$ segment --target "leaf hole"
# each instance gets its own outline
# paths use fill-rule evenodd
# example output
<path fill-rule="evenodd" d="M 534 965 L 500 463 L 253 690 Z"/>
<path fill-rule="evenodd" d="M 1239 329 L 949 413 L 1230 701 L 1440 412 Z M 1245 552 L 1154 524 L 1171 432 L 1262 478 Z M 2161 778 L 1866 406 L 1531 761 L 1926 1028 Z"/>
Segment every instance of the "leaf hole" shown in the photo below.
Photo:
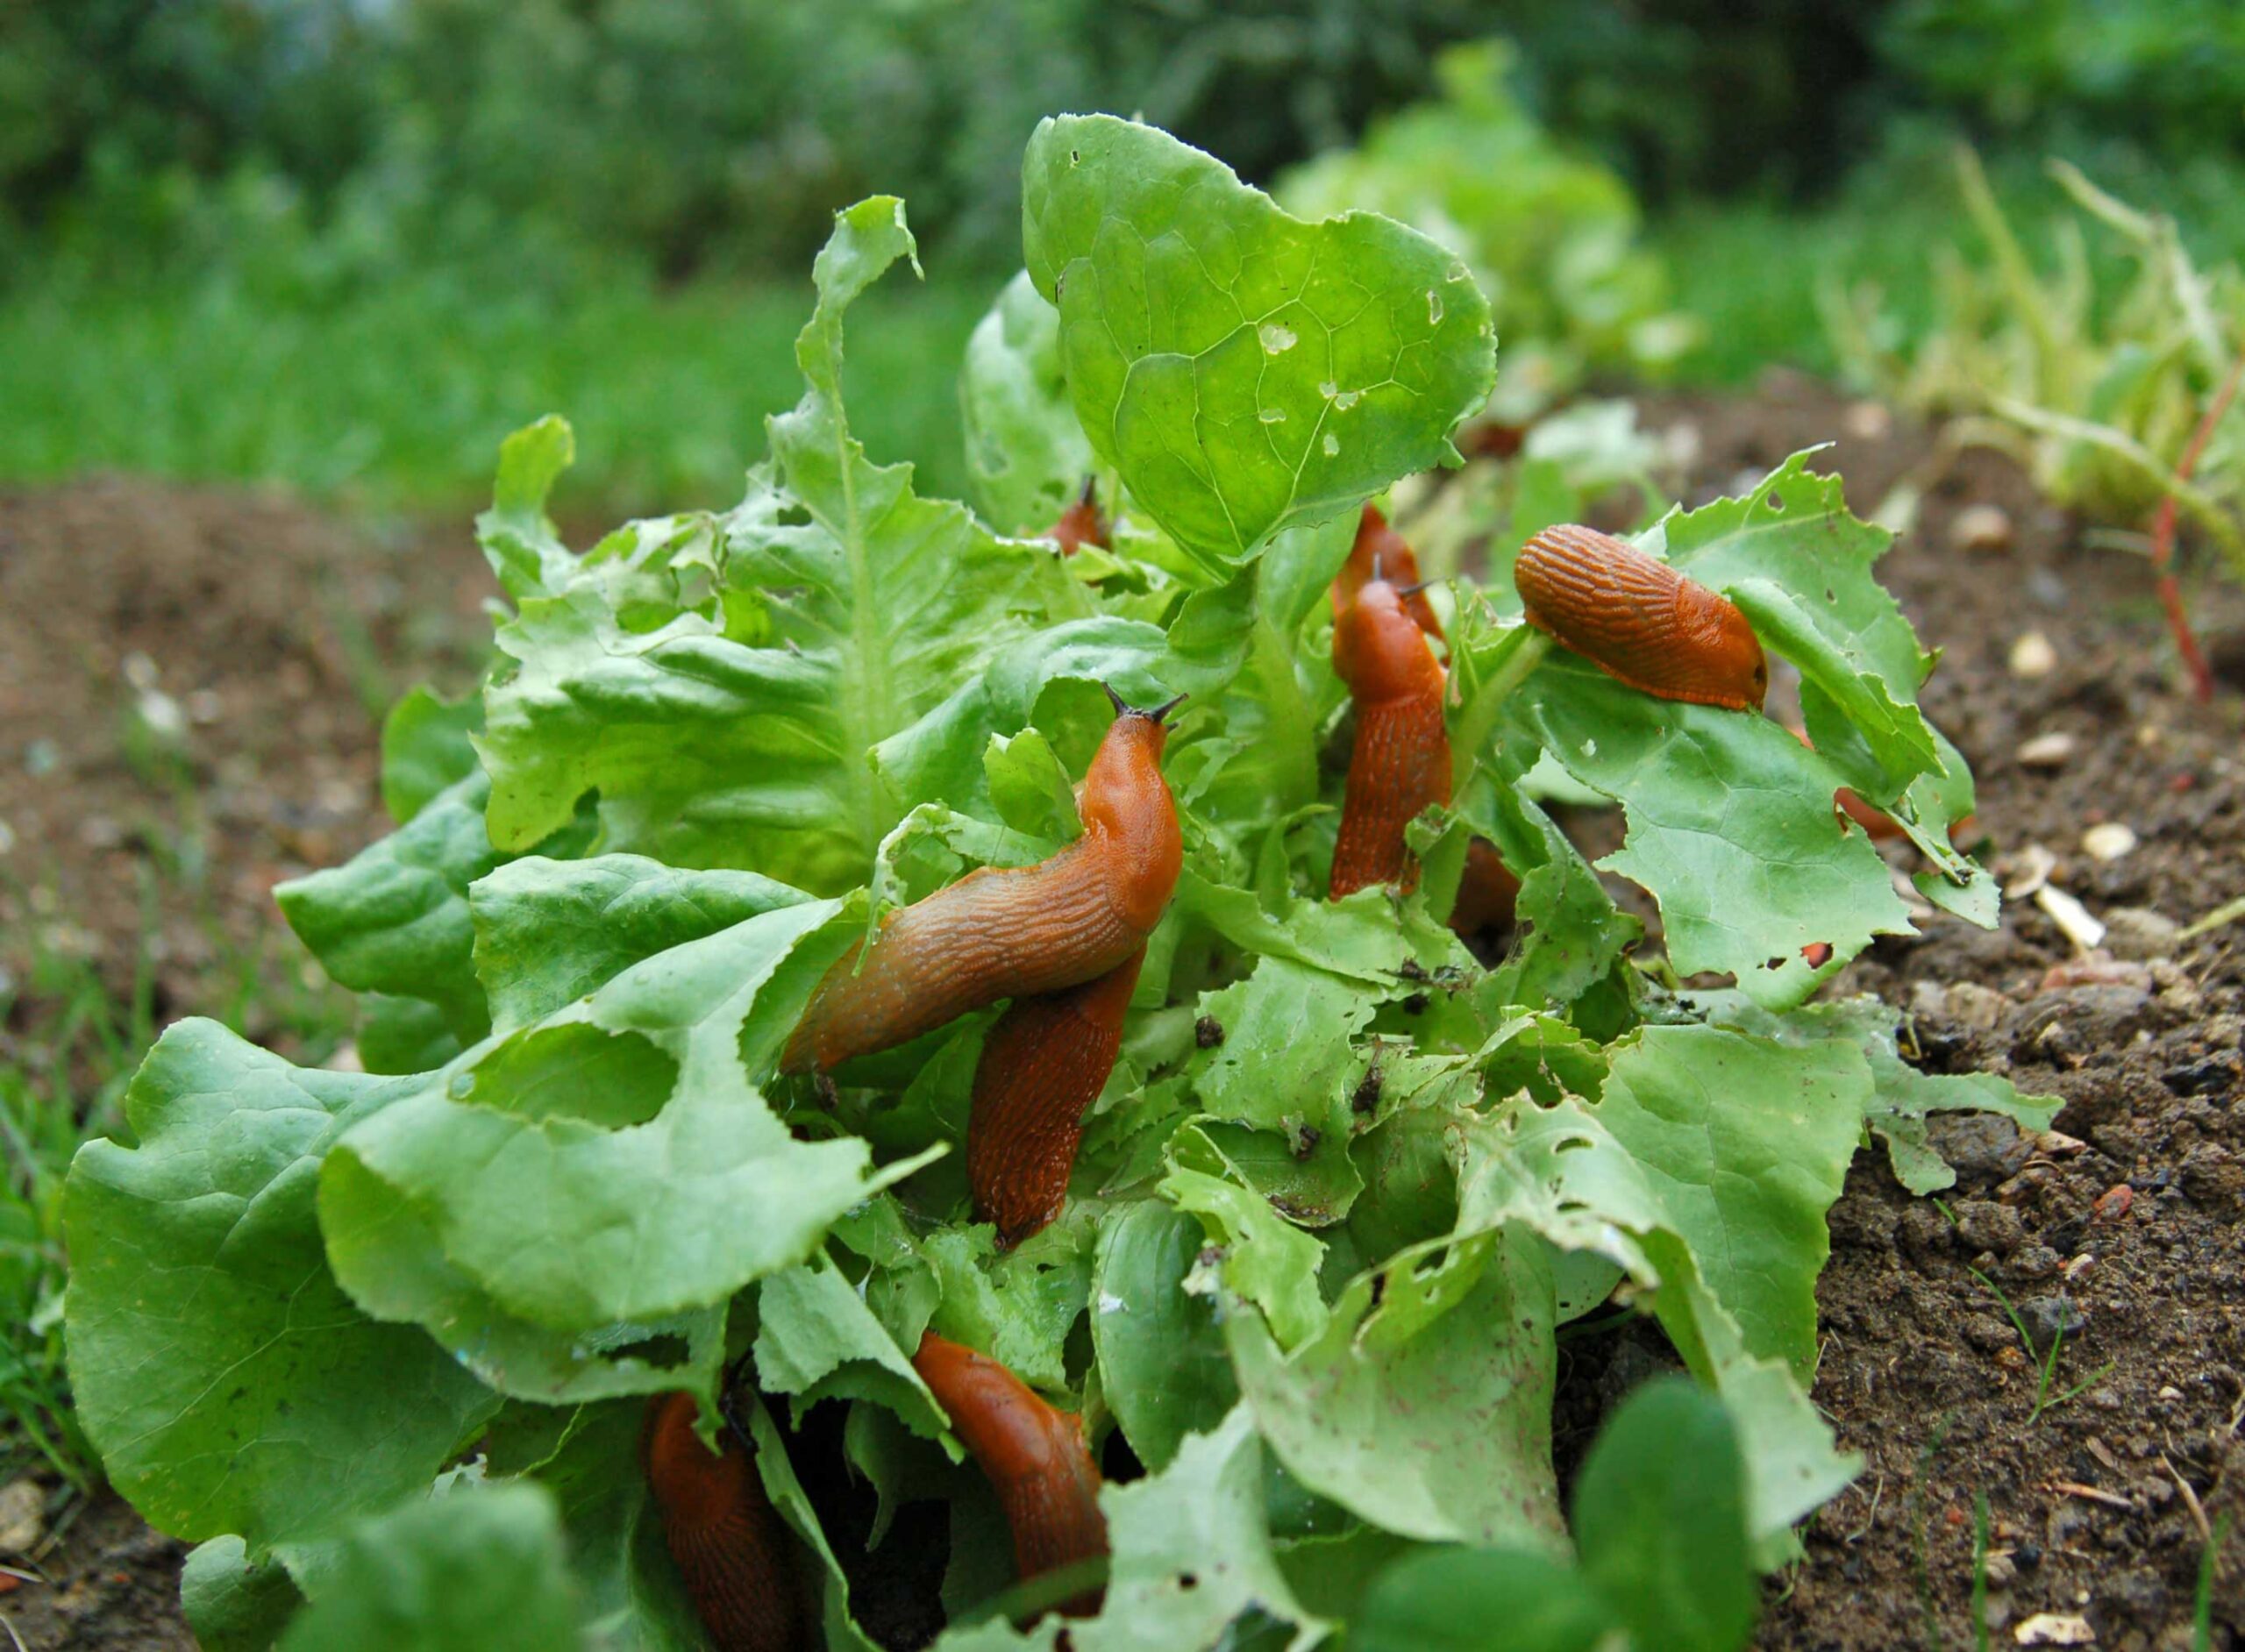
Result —
<path fill-rule="evenodd" d="M 687 1338 L 675 1333 L 662 1333 L 601 1350 L 602 1357 L 612 1363 L 638 1360 L 657 1370 L 668 1371 L 686 1365 L 691 1356 L 691 1347 Z"/>
<path fill-rule="evenodd" d="M 1179 1574 L 1179 1585 L 1181 1590 L 1189 1591 L 1197 1588 L 1199 1581 L 1195 1574 L 1188 1571 Z"/>
<path fill-rule="evenodd" d="M 1768 509 L 1774 512 L 1783 512 L 1786 507 L 1782 496 L 1773 490 L 1765 496 Z"/>

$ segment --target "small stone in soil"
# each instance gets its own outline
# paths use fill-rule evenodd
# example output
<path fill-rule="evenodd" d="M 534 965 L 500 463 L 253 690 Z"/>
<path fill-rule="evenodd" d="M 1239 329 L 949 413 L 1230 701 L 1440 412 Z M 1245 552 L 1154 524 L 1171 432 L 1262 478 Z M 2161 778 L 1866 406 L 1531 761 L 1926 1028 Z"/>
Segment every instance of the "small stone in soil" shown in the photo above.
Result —
<path fill-rule="evenodd" d="M 2245 1077 L 2237 1054 L 2218 1052 L 2171 1066 L 2163 1073 L 2163 1081 L 2170 1091 L 2179 1095 L 2217 1095 L 2229 1091 Z"/>
<path fill-rule="evenodd" d="M 2070 733 L 2060 730 L 2039 735 L 2023 743 L 2015 752 L 2016 759 L 2022 767 L 2049 770 L 2063 767 L 2073 756 L 2078 745 L 2075 737 Z"/>
<path fill-rule="evenodd" d="M 2049 674 L 2059 664 L 2056 651 L 2046 635 L 2039 630 L 2029 630 L 2017 638 L 2009 652 L 2008 666 L 2012 675 L 2022 679 L 2037 679 Z"/>
<path fill-rule="evenodd" d="M 2049 1295 L 2028 1299 L 2018 1305 L 2017 1311 L 2038 1356 L 2047 1355 L 2051 1341 L 2061 1336 L 2071 1337 L 2088 1326 L 2087 1317 L 2076 1305 L 2063 1296 Z"/>
<path fill-rule="evenodd" d="M 2179 941 L 2180 924 L 2161 914 L 2145 908 L 2123 907 L 2108 909 L 2105 915 L 2107 949 L 2120 960 L 2143 961 L 2171 957 Z"/>

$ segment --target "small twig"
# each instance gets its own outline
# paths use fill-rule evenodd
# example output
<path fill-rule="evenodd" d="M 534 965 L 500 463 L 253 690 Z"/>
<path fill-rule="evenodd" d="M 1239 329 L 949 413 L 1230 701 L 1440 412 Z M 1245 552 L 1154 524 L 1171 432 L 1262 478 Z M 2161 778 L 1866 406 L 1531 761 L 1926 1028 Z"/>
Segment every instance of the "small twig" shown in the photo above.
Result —
<path fill-rule="evenodd" d="M 2099 1488 L 2069 1480 L 2055 1480 L 2045 1484 L 2047 1489 L 2073 1497 L 2094 1501 L 2119 1509 L 2133 1512 L 2135 1506 L 2128 1499 Z"/>
<path fill-rule="evenodd" d="M 2212 1528 L 2200 1499 L 2187 1480 L 2180 1474 L 2166 1454 L 2163 1453 L 2160 1458 L 2181 1495 L 2205 1543 L 2211 1544 L 2213 1541 Z"/>
<path fill-rule="evenodd" d="M 2245 376 L 2245 352 L 2239 352 L 2192 437 L 2175 471 L 2174 482 L 2163 493 L 2153 523 L 2151 555 L 2158 596 L 2192 682 L 2194 696 L 2202 703 L 2212 701 L 2215 692 L 2214 678 L 2188 622 L 2172 567 L 2177 488 L 2189 483 L 2213 431 L 2230 407 Z"/>

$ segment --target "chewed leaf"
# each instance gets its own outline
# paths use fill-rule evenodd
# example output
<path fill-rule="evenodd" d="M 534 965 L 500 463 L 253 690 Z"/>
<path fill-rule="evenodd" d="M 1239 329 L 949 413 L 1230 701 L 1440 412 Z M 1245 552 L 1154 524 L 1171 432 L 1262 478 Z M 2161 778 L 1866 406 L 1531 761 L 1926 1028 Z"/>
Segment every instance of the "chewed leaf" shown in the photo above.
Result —
<path fill-rule="evenodd" d="M 1908 910 L 1892 888 L 1886 867 L 1861 832 L 1844 827 L 1832 807 L 1835 772 L 1775 723 L 1753 715 L 1654 698 L 1628 688 L 1574 656 L 1555 652 L 1514 697 L 1507 711 L 1577 780 L 1624 804 L 1629 828 L 1624 848 L 1600 864 L 1643 885 L 1660 903 L 1670 958 L 1678 972 L 1728 971 L 1756 1001 L 1779 1009 L 1804 1000 L 1823 977 L 1881 933 L 1909 933 Z M 1802 951 L 1820 942 L 1832 948 L 1831 962 L 1813 965 Z"/>
<path fill-rule="evenodd" d="M 830 1223 L 878 1185 L 863 1140 L 795 1141 L 757 1088 L 819 977 L 845 946 L 851 928 L 835 902 L 782 907 L 644 961 L 538 1024 L 480 1046 L 422 1090 L 348 1134 L 331 1154 L 322 1182 L 322 1221 L 339 1275 L 359 1300 L 387 1316 L 416 1319 L 448 1346 L 474 1355 L 483 1327 L 454 1311 L 469 1287 L 510 1325 L 541 1328 L 566 1349 L 721 1306 L 752 1279 L 807 1259 Z M 664 1363 L 647 1355 L 635 1386 L 658 1386 Z"/>
<path fill-rule="evenodd" d="M 1024 246 L 1030 276 L 1060 312 L 1060 346 L 1074 407 L 1094 450 L 1161 526 L 1213 574 L 1240 564 L 1279 527 L 1336 516 L 1404 475 L 1450 458 L 1450 431 L 1484 403 L 1495 378 L 1489 309 L 1464 266 L 1436 243 L 1385 217 L 1354 213 L 1314 224 L 1295 219 L 1215 160 L 1145 125 L 1096 115 L 1046 119 L 1033 135 L 1023 164 Z"/>
<path fill-rule="evenodd" d="M 1905 1062 L 1898 1046 L 1902 1012 L 1870 995 L 1805 1005 L 1785 1015 L 1772 1015 L 1732 993 L 1702 994 L 1710 1020 L 1792 1045 L 1824 1043 L 1835 1047 L 1859 1050 L 1868 1061 L 1875 1088 L 1866 1103 L 1865 1123 L 1885 1144 L 1896 1178 L 1914 1194 L 1936 1193 L 1953 1185 L 1956 1175 L 1929 1143 L 1926 1115 L 1937 1111 L 1977 1110 L 2006 1115 L 2024 1130 L 2047 1130 L 2063 1104 L 2063 1097 L 2021 1095 L 2009 1081 L 1994 1073 L 1928 1074 Z"/>

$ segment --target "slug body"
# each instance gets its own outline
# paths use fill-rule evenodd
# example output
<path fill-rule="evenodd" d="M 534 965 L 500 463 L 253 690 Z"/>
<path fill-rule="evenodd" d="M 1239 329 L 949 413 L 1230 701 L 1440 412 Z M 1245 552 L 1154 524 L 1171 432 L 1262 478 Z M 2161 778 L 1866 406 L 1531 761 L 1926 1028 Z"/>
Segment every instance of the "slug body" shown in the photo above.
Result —
<path fill-rule="evenodd" d="M 1109 1552 L 1106 1521 L 1096 1500 L 1102 1480 L 1086 1441 L 1080 1418 L 1048 1405 L 1001 1364 L 930 1332 L 924 1335 L 912 1362 L 997 1494 L 1015 1540 L 1018 1575 L 1023 1580 Z M 1096 1592 L 1073 1599 L 1063 1609 L 1074 1614 L 1096 1610 Z"/>
<path fill-rule="evenodd" d="M 1057 542 L 1062 557 L 1073 557 L 1086 543 L 1104 549 L 1110 547 L 1110 529 L 1097 502 L 1095 477 L 1087 480 L 1081 495 L 1063 510 L 1046 537 Z"/>
<path fill-rule="evenodd" d="M 1471 841 L 1458 891 L 1449 922 L 1452 930 L 1461 936 L 1472 936 L 1486 929 L 1512 928 L 1521 887 L 1519 879 L 1507 869 L 1494 845 L 1478 837 Z"/>
<path fill-rule="evenodd" d="M 1078 795 L 1084 831 L 1076 841 L 1033 867 L 980 870 L 885 919 L 860 966 L 856 946 L 829 970 L 793 1034 L 781 1061 L 782 1072 L 829 1071 L 849 1058 L 894 1047 L 997 1000 L 1055 993 L 1107 974 L 1137 952 L 1165 909 L 1181 866 L 1181 840 L 1173 801 L 1158 766 L 1165 737 L 1161 712 L 1122 711 L 1103 740 Z"/>
<path fill-rule="evenodd" d="M 1336 899 L 1372 884 L 1397 883 L 1407 892 L 1416 886 L 1418 869 L 1405 844 L 1404 827 L 1429 806 L 1451 801 L 1451 760 L 1443 707 L 1445 673 L 1431 652 L 1426 635 L 1407 610 L 1398 588 L 1385 579 L 1364 584 L 1336 623 L 1334 638 L 1335 668 L 1351 690 L 1357 720 L 1329 893 Z"/>
<path fill-rule="evenodd" d="M 1620 540 L 1586 527 L 1565 525 L 1546 529 L 1522 547 L 1514 566 L 1515 584 L 1529 622 L 1618 680 L 1654 696 L 1738 709 L 1759 709 L 1767 689 L 1767 666 L 1763 650 L 1744 615 L 1729 601 Z"/>
<path fill-rule="evenodd" d="M 651 1400 L 642 1437 L 642 1459 L 668 1548 L 697 1613 L 718 1652 L 795 1652 L 812 1644 L 789 1545 L 792 1538 L 766 1497 L 749 1452 L 728 1432 L 720 1454 L 713 1456 L 694 1432 L 697 1406 L 692 1395 L 669 1392 Z"/>
<path fill-rule="evenodd" d="M 1329 589 L 1336 625 L 1343 619 L 1363 587 L 1379 577 L 1409 593 L 1402 598 L 1407 612 L 1428 637 L 1438 642 L 1445 636 L 1440 621 L 1419 586 L 1421 580 L 1415 556 L 1407 541 L 1391 527 L 1378 508 L 1367 503 L 1364 509 L 1350 556 Z"/>
<path fill-rule="evenodd" d="M 985 1040 L 975 1074 L 967 1140 L 967 1168 L 975 1219 L 994 1222 L 1001 1248 L 1008 1248 L 1050 1223 L 1062 1208 L 1082 1131 L 1083 1114 L 1101 1093 L 1119 1051 L 1123 1020 L 1144 957 L 1143 945 L 1115 969 L 1072 988 L 1015 1000 Z"/>

